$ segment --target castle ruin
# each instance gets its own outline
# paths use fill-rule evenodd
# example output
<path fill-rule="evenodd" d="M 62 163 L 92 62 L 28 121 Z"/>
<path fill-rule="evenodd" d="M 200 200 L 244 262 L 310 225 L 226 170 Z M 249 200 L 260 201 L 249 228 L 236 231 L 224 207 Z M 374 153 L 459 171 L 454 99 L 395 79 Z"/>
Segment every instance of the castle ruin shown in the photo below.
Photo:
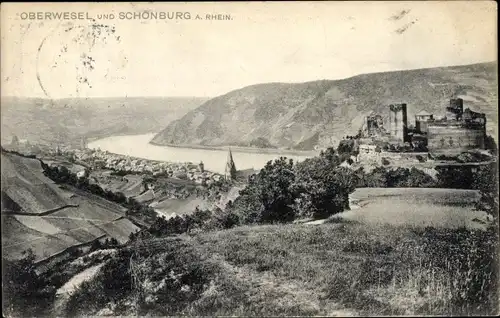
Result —
<path fill-rule="evenodd" d="M 390 133 L 391 139 L 397 140 L 403 142 L 409 141 L 408 138 L 407 112 L 407 105 L 404 103 L 400 104 L 390 104 Z"/>
<path fill-rule="evenodd" d="M 396 150 L 411 147 L 410 151 L 456 154 L 473 149 L 484 149 L 486 136 L 486 117 L 484 113 L 474 112 L 468 108 L 464 108 L 464 101 L 460 98 L 453 98 L 444 110 L 444 116 L 435 118 L 433 114 L 423 110 L 415 115 L 415 127 L 409 127 L 407 120 L 407 103 L 389 105 L 389 120 L 390 128 L 388 133 L 383 131 L 383 124 L 380 115 L 371 115 L 366 117 L 363 129 L 362 144 L 378 144 L 385 143 L 388 148 L 396 148 Z"/>
<path fill-rule="evenodd" d="M 372 115 L 365 117 L 365 119 L 362 130 L 365 136 L 373 137 L 378 136 L 378 137 L 383 136 L 386 132 L 385 130 L 382 116 L 378 114 L 374 115 Z"/>
<path fill-rule="evenodd" d="M 460 152 L 472 149 L 484 149 L 485 145 L 486 131 L 486 117 L 484 113 L 475 112 L 467 108 L 463 111 L 463 100 L 459 98 L 450 100 L 450 106 L 446 108 L 446 117 L 440 120 L 434 120 L 428 121 L 427 130 L 427 138 L 428 148 L 430 152 Z"/>

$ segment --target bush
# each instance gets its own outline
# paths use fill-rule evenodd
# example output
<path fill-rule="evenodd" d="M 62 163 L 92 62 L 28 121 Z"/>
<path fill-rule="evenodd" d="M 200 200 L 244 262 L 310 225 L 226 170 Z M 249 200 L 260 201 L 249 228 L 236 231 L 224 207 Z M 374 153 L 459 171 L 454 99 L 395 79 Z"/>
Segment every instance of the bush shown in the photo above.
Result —
<path fill-rule="evenodd" d="M 445 188 L 466 189 L 471 189 L 471 187 L 474 182 L 475 176 L 470 167 L 462 166 L 439 166 L 435 168 L 438 172 L 437 175 L 438 183 L 439 187 Z"/>
<path fill-rule="evenodd" d="M 411 169 L 399 167 L 395 169 L 381 167 L 377 167 L 367 174 L 362 175 L 359 179 L 358 186 L 361 187 L 420 187 L 424 188 L 435 187 L 439 184 L 435 181 L 431 176 L 416 168 L 412 167 Z M 360 171 L 360 175 L 365 172 Z"/>
<path fill-rule="evenodd" d="M 80 256 L 81 254 L 82 256 L 82 250 L 78 248 L 74 248 L 72 249 L 71 249 L 69 253 L 71 257 L 72 258 L 76 258 Z"/>
<path fill-rule="evenodd" d="M 238 215 L 231 211 L 232 203 L 228 202 L 227 206 L 225 210 L 223 210 L 217 207 L 213 211 L 211 219 L 205 224 L 205 229 L 210 230 L 214 230 L 227 229 L 231 228 L 240 224 L 240 219 Z"/>
<path fill-rule="evenodd" d="M 351 139 L 345 139 L 340 141 L 338 146 L 337 149 L 337 153 L 340 155 L 347 154 L 349 158 L 352 155 L 356 156 L 355 155 L 359 154 L 359 152 L 357 148 L 356 150 L 356 145 L 355 140 Z"/>
<path fill-rule="evenodd" d="M 374 169 L 369 173 L 364 175 L 363 178 L 364 184 L 363 184 L 359 186 L 366 187 L 387 187 L 388 182 L 387 179 L 387 172 L 385 168 L 381 167 L 378 167 Z M 363 173 L 363 171 L 360 172 Z"/>
<path fill-rule="evenodd" d="M 478 203 L 478 208 L 486 212 L 497 220 L 498 220 L 499 206 L 498 187 L 499 181 L 499 177 L 496 162 L 480 167 L 478 171 L 475 175 L 474 181 L 472 184 L 472 188 L 480 191 L 481 195 L 481 199 Z"/>
<path fill-rule="evenodd" d="M 91 252 L 94 251 L 101 249 L 103 247 L 100 241 L 98 240 L 100 239 L 97 239 L 93 241 L 90 247 L 90 250 Z"/>
<path fill-rule="evenodd" d="M 39 276 L 35 270 L 35 256 L 32 250 L 28 250 L 20 260 L 12 261 L 6 259 L 2 259 L 2 288 L 3 296 L 2 302 L 3 312 L 7 316 L 34 316 L 35 313 L 40 314 L 40 310 L 46 309 L 47 306 L 52 303 L 53 298 L 55 294 L 54 290 L 48 289 L 46 281 Z"/>
<path fill-rule="evenodd" d="M 85 313 L 90 312 L 94 313 L 103 307 L 109 302 L 118 300 L 129 295 L 132 290 L 132 277 L 129 270 L 130 262 L 130 253 L 122 249 L 117 255 L 109 260 L 92 280 L 83 282 L 71 295 L 66 306 L 66 316 L 78 316 Z"/>

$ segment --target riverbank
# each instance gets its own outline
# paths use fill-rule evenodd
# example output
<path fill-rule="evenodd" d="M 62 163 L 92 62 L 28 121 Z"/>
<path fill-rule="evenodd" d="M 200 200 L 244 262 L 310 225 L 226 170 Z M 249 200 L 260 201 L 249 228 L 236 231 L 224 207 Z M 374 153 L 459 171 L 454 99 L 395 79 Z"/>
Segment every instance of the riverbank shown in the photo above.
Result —
<path fill-rule="evenodd" d="M 202 161 L 206 170 L 221 174 L 225 173 L 228 151 L 228 147 L 214 147 L 191 145 L 181 145 L 163 146 L 157 145 L 150 143 L 155 134 L 146 134 L 142 135 L 118 136 L 109 137 L 90 142 L 89 141 L 88 148 L 93 149 L 98 149 L 111 153 L 155 161 L 185 163 L 190 162 L 197 164 Z M 241 170 L 252 169 L 259 170 L 265 166 L 268 162 L 284 156 L 297 162 L 317 155 L 317 152 L 307 151 L 301 151 L 266 149 L 246 147 L 231 147 L 233 157 L 237 170 Z"/>
<path fill-rule="evenodd" d="M 217 151 L 226 151 L 230 148 L 232 152 L 233 151 L 245 153 L 272 154 L 286 155 L 301 156 L 315 156 L 319 154 L 319 151 L 307 151 L 286 149 L 276 148 L 263 148 L 249 147 L 229 145 L 211 146 L 200 145 L 186 144 L 161 144 L 150 141 L 149 144 L 160 147 L 184 148 L 185 149 L 195 149 Z"/>

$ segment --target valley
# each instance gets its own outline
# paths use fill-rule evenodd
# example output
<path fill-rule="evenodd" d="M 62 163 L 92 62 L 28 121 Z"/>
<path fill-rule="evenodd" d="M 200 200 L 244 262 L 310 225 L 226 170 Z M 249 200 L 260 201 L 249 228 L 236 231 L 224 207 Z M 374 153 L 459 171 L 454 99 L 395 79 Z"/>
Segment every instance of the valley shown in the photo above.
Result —
<path fill-rule="evenodd" d="M 323 81 L 298 84 L 264 84 L 247 87 L 207 101 L 198 107 L 181 98 L 175 112 L 158 116 L 164 106 L 151 107 L 137 123 L 131 120 L 143 112 L 129 104 L 121 113 L 118 105 L 108 111 L 102 101 L 94 101 L 95 113 L 80 105 L 61 111 L 57 102 L 8 111 L 7 119 L 18 118 L 4 127 L 17 137 L 8 140 L 2 148 L 2 249 L 9 286 L 10 314 L 73 316 L 130 315 L 161 316 L 172 315 L 257 316 L 274 315 L 307 316 L 413 315 L 488 314 L 496 311 L 497 291 L 495 266 L 498 230 L 495 226 L 498 215 L 497 147 L 493 136 L 480 135 L 470 149 L 455 148 L 455 153 L 435 153 L 404 142 L 407 138 L 406 105 L 401 126 L 386 133 L 381 129 L 387 100 L 403 96 L 395 89 L 395 78 L 405 78 L 427 94 L 425 98 L 403 85 L 404 96 L 418 105 L 409 111 L 443 108 L 437 91 L 422 89 L 422 78 L 446 78 L 452 74 L 465 83 L 470 76 L 490 77 L 492 63 L 455 67 L 362 75 L 339 81 Z M 489 122 L 482 125 L 491 134 L 493 110 L 481 106 L 495 99 L 488 87 L 452 85 L 449 93 L 463 98 L 451 100 L 483 111 Z M 27 134 L 20 133 L 30 121 L 44 132 L 33 129 Z M 386 93 L 379 92 L 377 80 L 388 86 Z M 380 95 L 376 98 L 364 91 L 364 85 Z M 104 123 L 106 116 L 115 116 L 111 122 Z"/>
<path fill-rule="evenodd" d="M 76 146 L 80 146 L 82 138 L 92 139 L 119 135 L 153 133 L 160 130 L 171 121 L 180 117 L 198 106 L 207 99 L 192 97 L 151 98 L 145 97 L 106 98 L 70 98 L 49 100 L 41 98 L 26 98 L 2 96 L 1 106 L 2 118 L 2 145 L 10 142 L 15 135 L 19 140 L 26 140 L 31 143 L 48 145 L 52 146 L 66 144 Z"/>

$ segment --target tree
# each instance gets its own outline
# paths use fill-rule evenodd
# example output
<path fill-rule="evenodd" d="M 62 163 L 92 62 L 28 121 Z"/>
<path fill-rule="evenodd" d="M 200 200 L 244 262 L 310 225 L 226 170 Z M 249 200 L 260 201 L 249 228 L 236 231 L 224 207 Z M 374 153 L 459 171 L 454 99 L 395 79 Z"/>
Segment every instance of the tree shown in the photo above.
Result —
<path fill-rule="evenodd" d="M 31 249 L 26 251 L 21 259 L 12 261 L 13 260 L 2 259 L 2 271 L 3 311 L 12 314 L 8 316 L 24 316 L 28 309 L 40 303 L 43 297 L 47 297 L 43 292 L 44 282 L 37 274 L 35 270 L 35 255 Z"/>
<path fill-rule="evenodd" d="M 423 187 L 427 188 L 434 187 L 436 186 L 436 182 L 431 176 L 424 172 L 414 167 L 412 167 L 409 172 L 409 178 L 407 181 L 406 186 L 409 187 Z"/>
<path fill-rule="evenodd" d="M 118 192 L 114 193 L 114 201 L 120 204 L 125 204 L 127 201 L 127 197 L 121 192 Z"/>
<path fill-rule="evenodd" d="M 257 175 L 253 178 L 249 179 L 249 185 L 240 191 L 240 195 L 230 204 L 229 203 L 226 205 L 226 209 L 229 213 L 233 213 L 240 216 L 242 223 L 247 224 L 252 224 L 260 222 L 260 218 L 263 211 L 264 207 L 259 197 L 260 190 L 256 184 L 257 182 Z"/>
<path fill-rule="evenodd" d="M 292 206 L 294 199 L 290 190 L 290 186 L 295 178 L 295 174 L 293 170 L 293 161 L 291 160 L 287 161 L 283 156 L 273 162 L 269 161 L 259 174 L 257 186 L 259 187 L 259 191 L 258 196 L 264 207 L 261 216 L 261 222 L 284 222 L 293 220 L 294 216 Z"/>
<path fill-rule="evenodd" d="M 341 162 L 339 157 L 335 151 L 332 147 L 328 147 L 327 149 L 323 151 L 323 149 L 320 153 L 319 157 L 327 159 L 331 164 L 335 165 L 339 165 Z"/>
<path fill-rule="evenodd" d="M 496 161 L 485 166 L 480 167 L 478 171 L 475 175 L 474 180 L 472 184 L 472 188 L 480 190 L 481 198 L 478 203 L 478 208 L 486 212 L 492 216 L 497 220 L 498 218 L 499 207 L 498 188 L 499 179 L 498 178 L 498 173 Z"/>
<path fill-rule="evenodd" d="M 262 223 L 285 222 L 293 220 L 294 216 L 292 207 L 294 199 L 293 195 L 290 190 L 290 186 L 295 178 L 295 173 L 293 170 L 293 161 L 282 157 L 274 161 L 269 161 L 263 169 L 256 175 L 249 179 L 249 183 L 240 193 L 239 197 L 235 200 L 231 206 L 227 206 L 229 212 L 239 215 L 243 223 Z"/>
<path fill-rule="evenodd" d="M 291 189 L 296 199 L 294 207 L 297 214 L 303 217 L 311 217 L 320 218 L 329 216 L 342 211 L 348 207 L 348 197 L 349 193 L 353 192 L 356 184 L 356 177 L 350 169 L 339 166 L 338 156 L 331 151 L 329 154 L 318 157 L 308 159 L 296 165 L 296 178 Z"/>
<path fill-rule="evenodd" d="M 202 210 L 197 206 L 195 210 L 191 216 L 189 216 L 190 218 L 190 222 L 188 222 L 188 227 L 191 228 L 202 228 L 205 223 L 206 222 L 211 219 L 212 214 L 210 210 Z"/>
<path fill-rule="evenodd" d="M 395 169 L 394 170 L 390 169 L 386 171 L 386 179 L 387 181 L 386 186 L 389 187 L 404 187 L 407 185 L 405 184 L 409 177 L 409 170 L 404 168 L 399 167 Z"/>
<path fill-rule="evenodd" d="M 11 146 L 16 147 L 19 145 L 19 140 L 17 136 L 15 135 L 13 135 L 11 141 Z"/>
<path fill-rule="evenodd" d="M 496 143 L 494 138 L 490 135 L 487 135 L 485 138 L 485 148 L 492 151 L 493 154 L 496 155 L 498 154 L 498 147 Z"/>
<path fill-rule="evenodd" d="M 354 140 L 350 139 L 345 139 L 347 140 L 341 140 L 337 148 L 337 152 L 340 154 L 347 154 L 351 155 L 354 150 Z"/>

